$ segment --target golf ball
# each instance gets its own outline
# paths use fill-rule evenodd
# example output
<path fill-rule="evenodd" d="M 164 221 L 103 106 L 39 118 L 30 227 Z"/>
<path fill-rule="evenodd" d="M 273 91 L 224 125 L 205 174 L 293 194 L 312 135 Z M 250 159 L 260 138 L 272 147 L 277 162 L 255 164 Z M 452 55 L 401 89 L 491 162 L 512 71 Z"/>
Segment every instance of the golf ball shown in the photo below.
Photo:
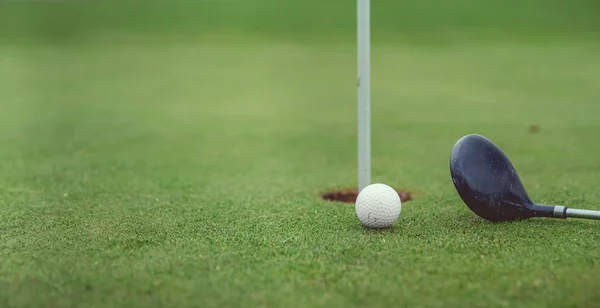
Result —
<path fill-rule="evenodd" d="M 367 186 L 361 190 L 357 198 L 355 205 L 356 214 L 364 226 L 371 228 L 386 228 L 391 226 L 399 218 L 401 211 L 401 200 L 398 194 L 394 189 L 387 185 L 379 183 L 375 183 Z"/>

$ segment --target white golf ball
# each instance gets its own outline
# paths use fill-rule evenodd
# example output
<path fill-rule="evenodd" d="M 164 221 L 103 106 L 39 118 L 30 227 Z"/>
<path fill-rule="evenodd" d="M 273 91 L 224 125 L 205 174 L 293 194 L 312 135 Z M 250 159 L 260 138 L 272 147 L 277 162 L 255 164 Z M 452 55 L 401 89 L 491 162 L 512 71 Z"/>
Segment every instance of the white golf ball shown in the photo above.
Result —
<path fill-rule="evenodd" d="M 355 208 L 356 214 L 364 226 L 371 228 L 385 228 L 389 227 L 399 218 L 401 211 L 401 200 L 398 194 L 394 189 L 387 185 L 379 183 L 375 183 L 367 186 L 360 191 L 355 204 Z"/>

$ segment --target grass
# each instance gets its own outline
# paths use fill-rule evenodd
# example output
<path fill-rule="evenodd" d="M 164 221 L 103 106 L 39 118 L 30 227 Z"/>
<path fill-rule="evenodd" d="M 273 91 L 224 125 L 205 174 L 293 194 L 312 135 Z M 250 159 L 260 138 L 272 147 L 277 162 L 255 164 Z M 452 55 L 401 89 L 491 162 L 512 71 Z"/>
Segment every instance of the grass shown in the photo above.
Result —
<path fill-rule="evenodd" d="M 592 307 L 598 302 L 600 241 L 597 221 L 536 219 L 504 224 L 489 224 L 472 214 L 455 194 L 449 175 L 448 158 L 455 140 L 473 131 L 488 136 L 508 152 L 534 201 L 586 209 L 597 209 L 600 163 L 598 154 L 600 44 L 578 28 L 569 35 L 528 34 L 539 38 L 530 42 L 489 37 L 484 40 L 434 40 L 429 43 L 377 41 L 372 48 L 373 180 L 415 192 L 415 200 L 406 203 L 395 228 L 379 232 L 362 228 L 351 205 L 330 203 L 318 199 L 321 192 L 356 185 L 356 62 L 354 41 L 344 38 L 343 27 L 331 29 L 331 42 L 312 41 L 313 31 L 295 32 L 290 28 L 277 29 L 268 18 L 260 24 L 247 17 L 227 30 L 206 22 L 198 40 L 168 37 L 169 44 L 147 38 L 149 34 L 120 18 L 106 26 L 97 19 L 77 19 L 103 35 L 77 36 L 69 43 L 38 32 L 4 31 L 6 41 L 0 48 L 0 264 L 0 307 L 126 307 L 171 306 L 185 307 L 282 306 L 397 306 Z M 246 23 L 257 35 L 223 40 L 217 33 L 234 33 Z M 181 25 L 192 22 L 190 17 L 155 28 L 186 34 Z M 27 16 L 48 5 L 11 6 Z M 110 28 L 120 22 L 131 27 L 114 34 Z M 549 9 L 540 13 L 558 20 L 565 17 Z M 530 134 L 529 126 L 540 125 L 540 133 Z M 382 13 L 380 28 L 392 20 Z M 343 26 L 346 16 L 333 21 Z M 289 4 L 302 12 L 302 4 Z M 262 13 L 274 18 L 274 10 Z"/>

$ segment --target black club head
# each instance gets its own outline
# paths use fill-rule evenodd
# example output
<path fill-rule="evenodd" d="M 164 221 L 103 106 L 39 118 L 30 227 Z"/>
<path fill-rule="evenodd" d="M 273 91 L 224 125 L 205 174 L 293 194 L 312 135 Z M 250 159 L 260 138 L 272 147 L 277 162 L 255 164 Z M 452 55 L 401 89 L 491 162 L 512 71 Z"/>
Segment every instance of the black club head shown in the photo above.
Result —
<path fill-rule="evenodd" d="M 479 216 L 489 221 L 497 222 L 519 220 L 537 216 L 535 203 L 531 201 L 515 169 L 509 159 L 501 149 L 488 139 L 480 135 L 470 134 L 459 139 L 453 148 L 450 159 L 450 170 L 453 183 L 460 197 L 471 210 Z"/>

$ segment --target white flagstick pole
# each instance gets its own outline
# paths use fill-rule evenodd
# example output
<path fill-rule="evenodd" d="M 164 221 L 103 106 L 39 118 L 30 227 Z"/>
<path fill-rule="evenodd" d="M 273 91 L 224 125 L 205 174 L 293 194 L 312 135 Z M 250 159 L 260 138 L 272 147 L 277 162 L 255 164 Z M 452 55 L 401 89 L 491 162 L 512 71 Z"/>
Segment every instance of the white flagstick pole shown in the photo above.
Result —
<path fill-rule="evenodd" d="M 370 0 L 358 0 L 357 15 L 358 20 L 357 24 L 358 40 L 357 44 L 358 50 L 358 185 L 359 191 L 370 184 L 371 178 L 370 123 Z"/>

